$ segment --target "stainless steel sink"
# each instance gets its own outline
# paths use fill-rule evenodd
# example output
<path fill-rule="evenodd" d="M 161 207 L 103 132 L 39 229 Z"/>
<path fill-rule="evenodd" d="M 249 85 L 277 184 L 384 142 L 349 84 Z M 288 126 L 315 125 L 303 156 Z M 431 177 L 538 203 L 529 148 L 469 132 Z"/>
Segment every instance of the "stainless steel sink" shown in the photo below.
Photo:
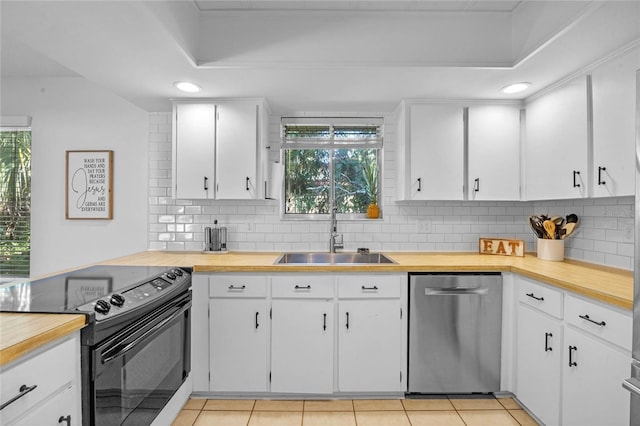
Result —
<path fill-rule="evenodd" d="M 284 253 L 276 260 L 275 264 L 326 264 L 330 265 L 335 264 L 393 264 L 397 262 L 380 253 L 366 253 L 362 254 L 356 253 L 335 253 L 313 252 L 305 253 Z"/>

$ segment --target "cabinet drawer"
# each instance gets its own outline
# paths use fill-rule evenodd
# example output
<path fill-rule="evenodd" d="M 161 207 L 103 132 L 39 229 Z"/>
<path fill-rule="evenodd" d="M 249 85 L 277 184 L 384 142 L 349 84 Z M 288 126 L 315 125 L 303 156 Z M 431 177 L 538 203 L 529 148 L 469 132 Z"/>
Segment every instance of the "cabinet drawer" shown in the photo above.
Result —
<path fill-rule="evenodd" d="M 338 294 L 339 298 L 399 298 L 401 293 L 401 276 L 367 275 L 353 274 L 355 275 L 342 275 L 337 277 L 338 289 Z"/>
<path fill-rule="evenodd" d="M 277 276 L 272 278 L 272 296 L 275 298 L 333 298 L 334 294 L 334 281 L 333 276 L 295 275 L 289 275 L 285 276 Z"/>
<path fill-rule="evenodd" d="M 569 323 L 581 329 L 630 351 L 632 339 L 632 320 L 631 313 L 627 314 L 599 304 L 578 298 L 567 294 L 565 304 L 565 320 Z"/>
<path fill-rule="evenodd" d="M 267 296 L 267 278 L 262 275 L 245 275 L 225 274 L 223 275 L 214 275 L 209 278 L 209 293 L 210 297 L 258 297 L 263 298 Z"/>
<path fill-rule="evenodd" d="M 22 389 L 23 396 L 6 406 L 0 413 L 0 424 L 5 424 L 20 415 L 31 410 L 44 400 L 60 390 L 65 386 L 69 386 L 75 377 L 79 375 L 79 361 L 80 349 L 77 338 L 65 340 L 61 343 L 9 368 L 1 373 L 0 403 L 4 404 L 20 394 Z M 33 390 L 26 392 L 29 388 L 34 386 Z"/>
<path fill-rule="evenodd" d="M 80 396 L 76 387 L 72 386 L 59 393 L 54 397 L 32 410 L 24 417 L 16 422 L 15 426 L 52 425 L 64 425 L 68 424 L 75 425 L 82 425 L 79 407 Z M 64 421 L 60 422 L 60 418 L 68 419 L 70 423 Z"/>
<path fill-rule="evenodd" d="M 563 295 L 561 291 L 550 288 L 524 278 L 519 279 L 518 298 L 520 302 L 528 305 L 557 318 L 562 319 L 563 310 L 562 307 Z"/>

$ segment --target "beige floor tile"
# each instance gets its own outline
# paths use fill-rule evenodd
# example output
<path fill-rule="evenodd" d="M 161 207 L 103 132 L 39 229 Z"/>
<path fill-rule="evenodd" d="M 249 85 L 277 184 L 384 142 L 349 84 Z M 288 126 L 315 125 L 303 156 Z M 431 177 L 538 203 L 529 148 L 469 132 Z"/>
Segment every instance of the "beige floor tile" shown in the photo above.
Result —
<path fill-rule="evenodd" d="M 412 426 L 465 426 L 465 424 L 456 411 L 408 411 L 407 414 L 410 420 Z"/>
<path fill-rule="evenodd" d="M 336 411 L 332 412 L 314 411 L 304 411 L 303 418 L 302 426 L 356 426 L 355 416 L 353 412 L 342 412 Z"/>
<path fill-rule="evenodd" d="M 172 426 L 192 426 L 196 420 L 201 411 L 197 410 L 189 410 L 183 409 L 178 415 L 174 421 L 173 420 Z"/>
<path fill-rule="evenodd" d="M 357 425 L 360 426 L 410 426 L 410 423 L 406 413 L 403 411 L 356 411 L 355 413 Z"/>
<path fill-rule="evenodd" d="M 298 411 L 303 412 L 303 407 L 304 401 L 300 400 L 257 400 L 254 406 L 254 411 Z"/>
<path fill-rule="evenodd" d="M 509 410 L 509 413 L 523 426 L 537 426 L 539 425 L 536 420 L 531 417 L 526 411 L 520 409 L 518 410 Z"/>
<path fill-rule="evenodd" d="M 183 409 L 194 410 L 201 410 L 207 401 L 206 399 L 192 399 L 190 398 L 186 403 L 183 408 Z"/>
<path fill-rule="evenodd" d="M 385 411 L 404 410 L 401 400 L 384 400 L 353 400 L 353 403 L 355 411 Z"/>
<path fill-rule="evenodd" d="M 504 408 L 497 400 L 493 398 L 487 399 L 482 398 L 478 399 L 474 398 L 468 399 L 450 399 L 451 403 L 452 403 L 456 410 L 503 410 Z"/>
<path fill-rule="evenodd" d="M 353 411 L 354 409 L 353 402 L 350 400 L 309 400 L 304 402 L 304 411 L 333 411 L 337 412 L 348 411 Z"/>
<path fill-rule="evenodd" d="M 418 410 L 420 411 L 429 410 L 438 410 L 443 411 L 450 410 L 454 410 L 454 408 L 450 401 L 446 398 L 440 398 L 436 399 L 406 399 L 402 401 L 406 411 Z"/>
<path fill-rule="evenodd" d="M 255 400 L 206 400 L 206 404 L 204 404 L 204 410 L 213 410 L 236 411 L 250 411 L 254 408 Z"/>
<path fill-rule="evenodd" d="M 298 412 L 284 411 L 254 411 L 251 415 L 248 426 L 301 426 L 302 422 L 302 411 Z"/>
<path fill-rule="evenodd" d="M 523 408 L 512 398 L 508 397 L 509 398 L 497 398 L 497 399 L 504 408 L 509 410 L 513 409 L 514 410 L 519 410 Z"/>
<path fill-rule="evenodd" d="M 250 411 L 202 411 L 193 426 L 246 426 L 249 420 L 251 413 Z"/>
<path fill-rule="evenodd" d="M 507 410 L 501 409 L 503 410 L 475 410 L 459 411 L 458 413 L 467 426 L 520 426 L 519 424 L 511 415 Z"/>

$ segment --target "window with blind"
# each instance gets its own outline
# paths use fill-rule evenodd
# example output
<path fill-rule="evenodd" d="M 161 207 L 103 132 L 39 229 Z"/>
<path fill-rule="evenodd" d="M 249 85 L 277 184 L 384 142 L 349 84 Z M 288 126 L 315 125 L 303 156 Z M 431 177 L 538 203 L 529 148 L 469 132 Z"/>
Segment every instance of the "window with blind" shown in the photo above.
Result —
<path fill-rule="evenodd" d="M 31 131 L 23 128 L 17 129 L 0 128 L 0 264 L 0 278 L 29 276 L 30 270 L 30 225 L 31 199 Z"/>
<path fill-rule="evenodd" d="M 284 217 L 311 218 L 330 214 L 332 206 L 337 207 L 337 213 L 355 218 L 364 217 L 369 205 L 380 201 L 380 175 L 383 143 L 382 132 L 382 119 L 348 118 L 327 119 L 299 118 L 283 118 L 281 129 L 284 169 Z"/>

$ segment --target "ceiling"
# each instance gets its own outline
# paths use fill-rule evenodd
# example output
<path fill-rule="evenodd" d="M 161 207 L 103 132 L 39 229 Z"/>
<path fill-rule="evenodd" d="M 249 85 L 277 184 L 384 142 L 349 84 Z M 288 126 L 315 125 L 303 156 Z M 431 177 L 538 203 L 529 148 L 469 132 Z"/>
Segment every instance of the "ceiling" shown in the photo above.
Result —
<path fill-rule="evenodd" d="M 393 110 L 402 98 L 450 99 L 518 99 L 525 98 L 615 52 L 640 43 L 640 1 L 505 1 L 459 0 L 439 1 L 417 0 L 290 0 L 72 1 L 1 1 L 0 6 L 0 73 L 4 84 L 12 78 L 84 77 L 148 111 L 169 111 L 171 97 L 265 97 L 274 112 L 326 111 L 331 112 L 383 112 Z M 498 89 L 516 81 L 530 81 L 534 85 L 524 94 L 504 95 Z M 176 90 L 172 82 L 188 79 L 204 88 L 198 95 L 186 95 Z"/>

